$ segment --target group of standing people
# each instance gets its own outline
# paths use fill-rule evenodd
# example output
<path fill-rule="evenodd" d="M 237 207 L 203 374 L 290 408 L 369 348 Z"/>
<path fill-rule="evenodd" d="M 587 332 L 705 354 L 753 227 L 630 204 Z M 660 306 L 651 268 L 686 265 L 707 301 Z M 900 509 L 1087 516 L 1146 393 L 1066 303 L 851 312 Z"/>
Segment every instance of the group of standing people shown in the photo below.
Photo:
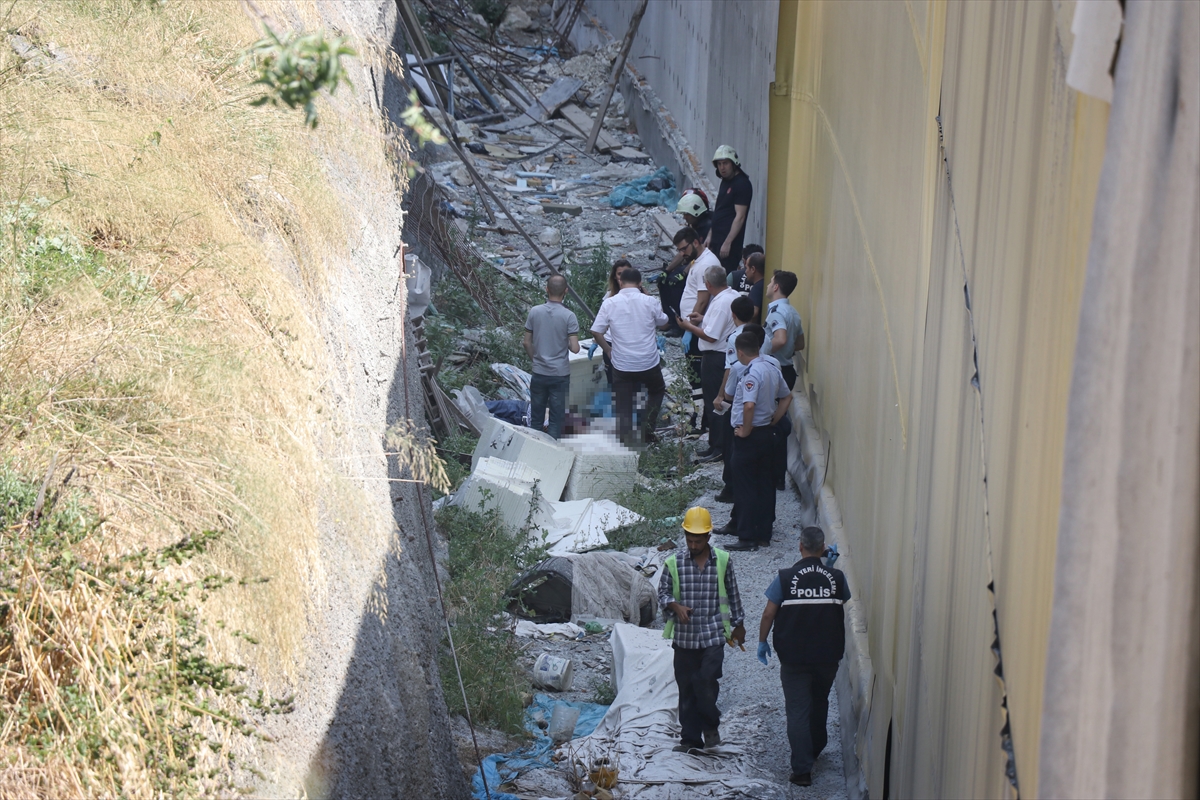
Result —
<path fill-rule="evenodd" d="M 614 262 L 607 292 L 590 328 L 613 389 L 619 436 L 628 443 L 652 442 L 665 392 L 658 332 L 681 336 L 693 383 L 704 405 L 698 427 L 709 435 L 706 449 L 696 455 L 700 462 L 723 461 L 725 485 L 716 500 L 733 503 L 729 522 L 715 532 L 708 509 L 694 506 L 684 516 L 685 545 L 666 559 L 657 591 L 665 620 L 664 637 L 673 640 L 675 677 L 679 688 L 680 751 L 699 753 L 720 745 L 718 696 L 725 646 L 743 646 L 746 636 L 742 602 L 729 550 L 756 550 L 771 543 L 778 490 L 784 489 L 790 423 L 788 413 L 796 380 L 793 355 L 806 346 L 801 319 L 788 300 L 798 283 L 794 273 L 777 269 L 766 283 L 763 247 L 743 244 L 753 189 L 733 148 L 722 145 L 714 155 L 713 163 L 721 182 L 714 208 L 700 190 L 687 190 L 677 206 L 688 224 L 673 236 L 676 255 L 658 279 L 659 298 L 645 293 L 641 271 L 625 260 Z M 758 658 L 765 666 L 772 655 L 771 632 L 780 664 L 791 757 L 791 782 L 810 786 L 813 764 L 826 744 L 828 697 L 844 648 L 844 603 L 851 597 L 843 573 L 822 561 L 826 553 L 823 530 L 809 526 L 800 533 L 800 560 L 780 571 L 765 592 L 767 603 L 759 624 Z M 556 275 L 547 282 L 547 303 L 530 310 L 524 343 L 533 363 L 530 412 L 537 428 L 549 409 L 549 434 L 560 436 L 569 379 L 568 352 L 579 352 L 577 317 L 562 304 L 567 288 L 566 279 Z M 647 391 L 646 410 L 634 430 L 634 402 L 639 388 Z M 709 543 L 713 532 L 737 538 L 723 549 Z"/>

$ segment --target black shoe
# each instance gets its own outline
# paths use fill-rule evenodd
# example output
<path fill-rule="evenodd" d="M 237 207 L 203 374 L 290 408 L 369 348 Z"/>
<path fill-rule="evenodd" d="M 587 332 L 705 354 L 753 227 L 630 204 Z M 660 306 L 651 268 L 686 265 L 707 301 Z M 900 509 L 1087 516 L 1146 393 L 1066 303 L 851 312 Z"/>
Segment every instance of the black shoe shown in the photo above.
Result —
<path fill-rule="evenodd" d="M 694 750 L 699 750 L 703 748 L 703 744 L 701 743 L 682 742 L 671 749 L 675 752 L 690 752 Z"/>
<path fill-rule="evenodd" d="M 714 729 L 714 730 L 703 732 L 704 746 L 706 750 L 721 745 L 722 741 L 718 730 Z"/>
<path fill-rule="evenodd" d="M 806 787 L 812 785 L 812 777 L 811 772 L 800 774 L 794 773 L 789 776 L 789 782 L 796 785 Z"/>
<path fill-rule="evenodd" d="M 757 551 L 759 548 L 759 544 L 753 540 L 739 539 L 734 543 L 726 546 L 725 549 L 732 551 Z"/>
<path fill-rule="evenodd" d="M 733 536 L 737 535 L 736 525 L 731 521 L 724 526 L 718 529 L 715 529 L 711 532 L 716 535 Z"/>
<path fill-rule="evenodd" d="M 722 491 L 714 497 L 716 502 L 726 503 L 730 503 L 734 502 L 734 495 L 730 488 L 727 486 L 722 489 Z"/>
<path fill-rule="evenodd" d="M 711 449 L 706 453 L 698 454 L 695 459 L 697 463 L 711 463 L 723 460 L 723 451 L 716 449 Z"/>

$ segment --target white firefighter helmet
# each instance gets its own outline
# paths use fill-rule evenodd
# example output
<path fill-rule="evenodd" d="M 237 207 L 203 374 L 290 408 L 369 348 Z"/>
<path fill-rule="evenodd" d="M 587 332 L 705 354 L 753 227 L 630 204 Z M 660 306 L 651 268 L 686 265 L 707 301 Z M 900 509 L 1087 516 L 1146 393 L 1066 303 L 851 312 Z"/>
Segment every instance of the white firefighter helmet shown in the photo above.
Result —
<path fill-rule="evenodd" d="M 715 152 L 712 160 L 715 168 L 717 162 L 721 160 L 730 160 L 735 165 L 740 167 L 740 159 L 735 149 L 728 145 L 720 145 Z"/>
<path fill-rule="evenodd" d="M 678 204 L 676 211 L 678 213 L 699 217 L 705 213 L 708 209 L 702 199 L 697 194 L 693 193 L 682 196 Z"/>

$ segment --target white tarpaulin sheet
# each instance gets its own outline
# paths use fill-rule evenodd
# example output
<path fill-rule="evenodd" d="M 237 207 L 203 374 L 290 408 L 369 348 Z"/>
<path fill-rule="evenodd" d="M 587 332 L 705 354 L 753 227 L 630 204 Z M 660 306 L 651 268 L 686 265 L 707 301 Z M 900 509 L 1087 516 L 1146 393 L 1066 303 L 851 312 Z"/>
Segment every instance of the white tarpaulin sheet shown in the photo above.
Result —
<path fill-rule="evenodd" d="M 735 743 L 751 741 L 752 722 L 735 714 L 725 714 L 722 721 L 722 737 L 727 743 L 699 756 L 672 751 L 680 739 L 677 715 L 678 691 L 673 672 L 673 653 L 669 642 L 662 638 L 662 631 L 618 623 L 612 632 L 613 674 L 618 694 L 593 734 L 570 742 L 568 750 L 587 764 L 592 758 L 607 757 L 618 765 L 620 797 L 641 800 L 682 800 L 686 798 L 752 798 L 760 800 L 785 796 L 770 777 L 753 766 L 751 756 Z"/>

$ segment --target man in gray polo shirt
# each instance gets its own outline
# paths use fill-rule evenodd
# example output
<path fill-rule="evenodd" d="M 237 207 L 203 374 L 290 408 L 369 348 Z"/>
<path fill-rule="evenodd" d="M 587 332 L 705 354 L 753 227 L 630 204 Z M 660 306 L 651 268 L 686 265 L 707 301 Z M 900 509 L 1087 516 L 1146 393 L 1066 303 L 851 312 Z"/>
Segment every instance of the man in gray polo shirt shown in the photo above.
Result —
<path fill-rule="evenodd" d="M 576 315 L 562 304 L 567 291 L 567 281 L 562 275 L 552 275 L 547 282 L 547 302 L 532 308 L 527 316 L 523 345 L 532 362 L 530 426 L 541 431 L 547 408 L 549 408 L 549 434 L 556 439 L 560 438 L 569 386 L 570 372 L 568 351 L 578 353 L 580 349 L 578 338 L 579 327 Z"/>

